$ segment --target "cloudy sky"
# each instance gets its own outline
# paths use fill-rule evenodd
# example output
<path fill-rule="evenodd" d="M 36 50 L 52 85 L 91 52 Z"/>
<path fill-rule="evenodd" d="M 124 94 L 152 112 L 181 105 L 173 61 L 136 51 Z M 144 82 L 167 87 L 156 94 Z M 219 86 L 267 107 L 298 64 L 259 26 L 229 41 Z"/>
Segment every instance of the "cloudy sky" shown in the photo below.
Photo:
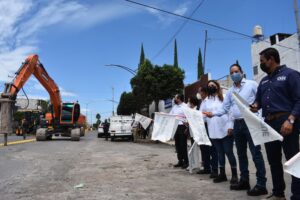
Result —
<path fill-rule="evenodd" d="M 173 42 L 162 51 L 161 50 L 183 24 L 185 20 L 181 18 L 169 15 L 121 0 L 0 0 L 0 91 L 3 90 L 4 82 L 11 81 L 15 72 L 29 54 L 38 54 L 41 61 L 50 75 L 60 87 L 63 101 L 80 101 L 83 112 L 88 114 L 89 118 L 99 113 L 105 118 L 112 113 L 112 88 L 114 88 L 114 98 L 117 102 L 122 92 L 131 90 L 129 82 L 132 75 L 122 69 L 104 66 L 108 64 L 117 64 L 136 69 L 139 61 L 140 47 L 143 42 L 146 56 L 152 63 L 160 65 L 173 63 Z M 182 15 L 190 16 L 197 6 L 201 4 L 192 17 L 196 19 L 224 27 L 251 36 L 254 25 L 261 25 L 266 37 L 278 32 L 289 33 L 296 33 L 296 26 L 292 0 L 244 0 L 224 0 L 138 0 L 136 1 Z M 186 74 L 185 84 L 191 83 L 196 80 L 196 70 L 198 49 L 201 48 L 203 54 L 204 42 L 204 31 L 208 30 L 208 36 L 206 64 L 206 72 L 210 72 L 214 80 L 228 74 L 228 67 L 238 59 L 249 77 L 252 78 L 251 61 L 251 39 L 224 31 L 199 23 L 189 21 L 176 36 L 177 40 L 179 65 L 185 70 Z M 26 94 L 32 98 L 49 98 L 44 89 L 35 78 L 31 78 L 24 87 Z M 17 97 L 24 98 L 22 90 Z"/>

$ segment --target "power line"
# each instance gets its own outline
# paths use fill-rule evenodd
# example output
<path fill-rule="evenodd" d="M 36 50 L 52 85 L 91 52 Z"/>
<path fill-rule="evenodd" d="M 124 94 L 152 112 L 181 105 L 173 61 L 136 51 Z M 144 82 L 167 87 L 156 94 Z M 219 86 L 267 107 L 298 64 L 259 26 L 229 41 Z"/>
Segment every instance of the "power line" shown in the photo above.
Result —
<path fill-rule="evenodd" d="M 152 60 L 156 59 L 166 48 L 176 37 L 182 30 L 188 22 L 190 20 L 185 20 L 179 28 L 175 33 L 167 42 L 152 58 Z M 201 7 L 205 0 L 201 0 L 203 1 L 200 1 L 196 8 L 193 11 L 189 17 L 190 18 L 192 17 L 197 10 Z"/>
<path fill-rule="evenodd" d="M 162 12 L 179 17 L 192 21 L 200 23 L 216 28 L 224 31 L 229 32 L 240 35 L 246 37 L 253 39 L 251 38 L 253 37 L 246 34 L 232 30 L 229 29 L 224 27 L 213 24 L 200 20 L 189 17 L 175 13 L 165 10 L 151 6 L 134 1 L 130 0 L 124 0 L 126 1 L 135 4 L 152 9 Z"/>
<path fill-rule="evenodd" d="M 158 8 L 148 5 L 134 1 L 130 0 L 123 0 L 125 1 L 148 8 L 152 9 L 165 13 L 175 16 L 179 17 L 192 21 L 199 23 L 204 24 L 211 27 L 235 34 L 240 35 L 242 36 L 250 39 L 253 40 L 253 37 L 249 35 L 233 30 L 217 25 L 200 20 L 189 17 L 171 12 L 169 11 Z M 277 46 L 285 48 L 299 52 L 299 50 L 286 46 L 280 44 L 276 44 Z M 269 41 L 264 40 L 262 41 L 271 44 L 271 42 Z"/>
<path fill-rule="evenodd" d="M 248 41 L 248 38 L 247 38 L 241 37 L 243 38 L 208 38 L 208 41 L 221 41 L 236 40 L 243 40 L 247 39 Z"/>

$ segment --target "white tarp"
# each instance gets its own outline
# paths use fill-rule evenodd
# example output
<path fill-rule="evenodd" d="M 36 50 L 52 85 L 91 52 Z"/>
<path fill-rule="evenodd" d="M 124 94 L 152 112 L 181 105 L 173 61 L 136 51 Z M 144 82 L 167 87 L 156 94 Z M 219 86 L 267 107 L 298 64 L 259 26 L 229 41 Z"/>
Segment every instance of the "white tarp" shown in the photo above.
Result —
<path fill-rule="evenodd" d="M 154 125 L 151 140 L 158 140 L 162 142 L 166 142 L 172 139 L 173 138 L 177 128 L 178 124 L 178 120 L 177 120 L 175 115 L 173 115 L 161 113 L 156 112 L 155 114 Z"/>
<path fill-rule="evenodd" d="M 189 172 L 192 173 L 193 169 L 200 168 L 200 161 L 201 163 L 200 158 L 201 156 L 200 149 L 196 142 L 194 142 L 188 153 L 189 165 Z"/>
<path fill-rule="evenodd" d="M 284 171 L 298 178 L 300 178 L 300 152 L 297 154 L 289 160 L 284 164 Z"/>
<path fill-rule="evenodd" d="M 183 110 L 193 134 L 193 138 L 198 145 L 207 145 L 211 146 L 211 143 L 208 136 L 206 131 L 202 113 L 200 111 L 196 110 L 186 107 L 184 107 Z"/>
<path fill-rule="evenodd" d="M 258 145 L 277 140 L 283 141 L 283 137 L 271 127 L 267 124 L 260 118 L 250 110 L 249 106 L 244 103 L 243 104 L 244 99 L 237 94 L 233 92 L 233 96 L 236 103 L 246 123 L 251 135 L 254 145 Z"/>
<path fill-rule="evenodd" d="M 137 113 L 135 115 L 135 121 L 137 121 L 141 124 L 144 129 L 147 129 L 152 120 L 153 119 L 144 116 Z"/>

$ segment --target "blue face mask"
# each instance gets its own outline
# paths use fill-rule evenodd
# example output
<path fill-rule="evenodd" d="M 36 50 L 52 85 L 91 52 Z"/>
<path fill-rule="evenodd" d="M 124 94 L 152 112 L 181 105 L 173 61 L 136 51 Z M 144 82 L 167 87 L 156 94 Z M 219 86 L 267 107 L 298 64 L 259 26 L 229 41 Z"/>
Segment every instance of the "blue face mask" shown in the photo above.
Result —
<path fill-rule="evenodd" d="M 231 79 L 234 80 L 232 81 L 236 83 L 242 80 L 243 77 L 241 73 L 234 73 L 231 75 Z"/>

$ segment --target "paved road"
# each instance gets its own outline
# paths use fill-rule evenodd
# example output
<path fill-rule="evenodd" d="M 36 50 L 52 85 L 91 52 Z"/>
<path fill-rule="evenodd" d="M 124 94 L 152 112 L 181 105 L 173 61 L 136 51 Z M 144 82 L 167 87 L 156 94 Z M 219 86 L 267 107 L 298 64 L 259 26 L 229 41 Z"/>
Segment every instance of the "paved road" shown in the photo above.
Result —
<path fill-rule="evenodd" d="M 96 132 L 91 132 L 79 142 L 72 142 L 67 139 L 59 139 L 52 141 L 27 143 L 19 145 L 14 145 L 0 148 L 0 199 L 11 200 L 21 199 L 22 200 L 35 200 L 42 199 L 51 200 L 62 199 L 115 200 L 122 200 L 126 199 L 135 200 L 145 199 L 166 200 L 176 200 L 183 199 L 190 200 L 209 199 L 213 200 L 228 199 L 254 199 L 261 199 L 256 197 L 248 197 L 245 192 L 229 191 L 229 182 L 217 184 L 212 183 L 212 180 L 208 178 L 208 175 L 199 175 L 195 174 L 191 175 L 186 171 L 181 169 L 175 169 L 171 166 L 176 160 L 173 146 L 163 144 L 143 143 L 134 143 L 126 141 L 120 141 L 112 142 L 96 138 Z M 252 179 L 254 176 L 253 164 L 251 164 Z M 254 184 L 253 178 L 250 183 Z"/>

